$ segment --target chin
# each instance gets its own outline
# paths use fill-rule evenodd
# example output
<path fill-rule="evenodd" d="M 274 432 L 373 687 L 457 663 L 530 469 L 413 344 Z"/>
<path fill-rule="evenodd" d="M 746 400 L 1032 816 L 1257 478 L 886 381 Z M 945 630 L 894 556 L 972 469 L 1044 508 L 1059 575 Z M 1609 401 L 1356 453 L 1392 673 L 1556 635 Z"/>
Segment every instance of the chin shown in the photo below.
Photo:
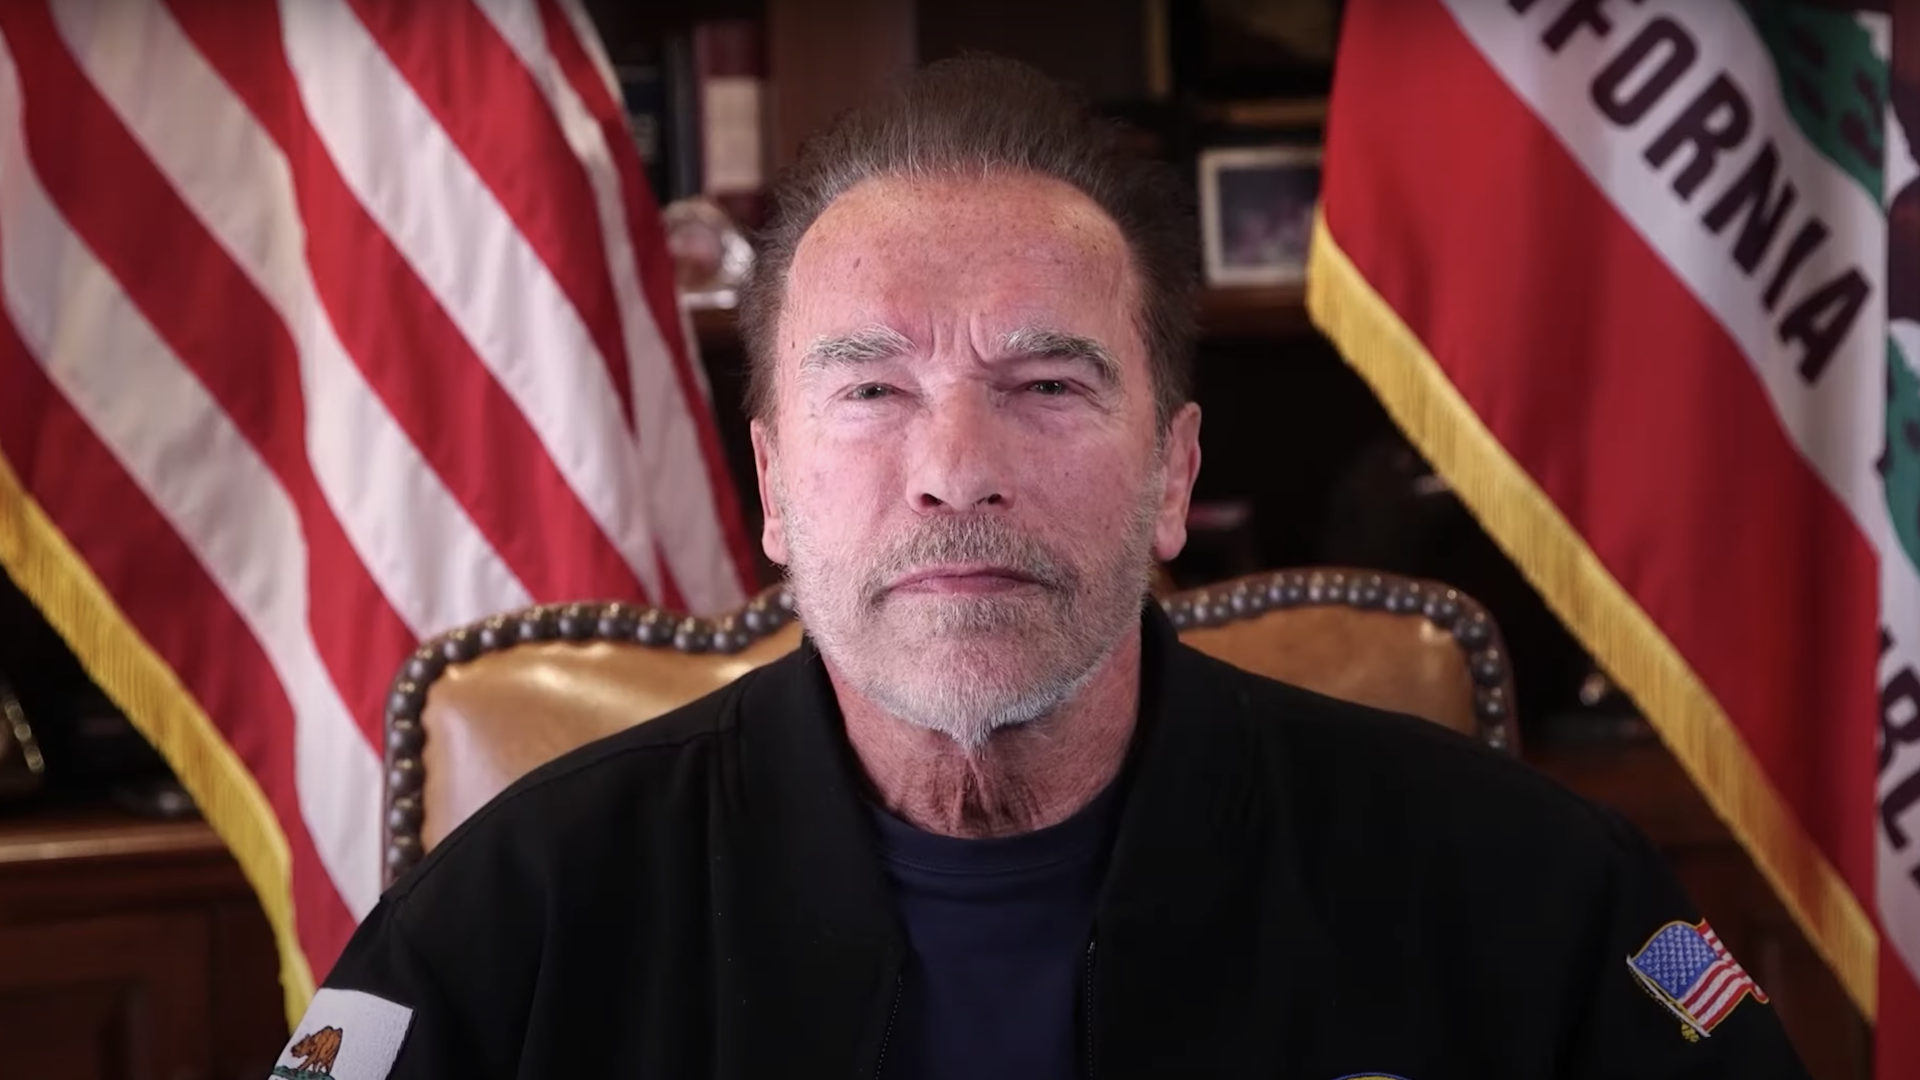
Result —
<path fill-rule="evenodd" d="M 1084 679 L 1009 680 L 1003 670 L 997 679 L 987 673 L 925 665 L 912 675 L 872 687 L 869 697 L 889 714 L 906 723 L 950 738 L 965 750 L 980 750 L 996 732 L 1026 725 L 1047 717 L 1076 692 Z"/>
<path fill-rule="evenodd" d="M 1080 692 L 1093 677 L 1136 612 L 1126 609 L 1118 631 L 1107 632 L 1059 594 L 1026 591 L 995 595 L 892 595 L 858 607 L 849 594 L 828 594 L 814 603 L 804 591 L 798 599 L 811 635 L 861 694 L 887 713 L 914 726 L 946 735 L 969 750 L 983 747 L 994 732 L 1042 720 Z"/>
<path fill-rule="evenodd" d="M 1033 595 L 1003 595 L 892 596 L 885 601 L 878 622 L 894 640 L 922 641 L 931 647 L 942 641 L 971 642 L 990 639 L 1036 638 L 1056 631 L 1051 624 L 1058 622 L 1059 614 L 1044 598 Z"/>
<path fill-rule="evenodd" d="M 1042 720 L 1080 692 L 1100 665 L 1060 650 L 1058 638 L 1042 633 L 1026 635 L 1005 627 L 994 632 L 948 629 L 930 634 L 893 634 L 868 656 L 886 656 L 884 662 L 864 665 L 864 694 L 888 713 L 914 726 L 946 735 L 970 751 L 985 745 L 992 733 Z"/>
<path fill-rule="evenodd" d="M 914 672 L 932 683 L 951 681 L 978 688 L 994 697 L 1020 697 L 1024 688 L 1056 682 L 1060 672 L 1085 666 L 1087 650 L 1051 612 L 1036 612 L 1030 607 L 970 599 L 966 602 L 929 605 L 919 610 L 890 612 L 873 626 L 865 642 L 872 654 L 887 656 L 890 670 Z"/>
<path fill-rule="evenodd" d="M 967 626 L 899 627 L 867 643 L 869 655 L 886 658 L 876 669 L 905 676 L 901 681 L 925 685 L 931 693 L 944 687 L 943 696 L 957 696 L 970 690 L 990 698 L 1021 697 L 1024 687 L 1049 682 L 1049 671 L 1061 666 L 1044 635 L 1024 633 L 1012 627 Z"/>

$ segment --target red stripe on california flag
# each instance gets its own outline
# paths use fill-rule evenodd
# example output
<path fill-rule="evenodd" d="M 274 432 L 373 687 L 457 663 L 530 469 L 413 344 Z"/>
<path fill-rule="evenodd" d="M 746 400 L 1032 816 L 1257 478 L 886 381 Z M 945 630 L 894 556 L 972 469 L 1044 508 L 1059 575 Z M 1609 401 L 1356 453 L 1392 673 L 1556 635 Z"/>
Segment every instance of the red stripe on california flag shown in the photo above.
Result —
<path fill-rule="evenodd" d="M 209 574 L 109 450 L 45 376 L 0 305 L 0 424 L 0 448 L 28 492 L 113 598 L 126 620 L 173 672 L 261 786 L 289 848 L 296 931 L 316 977 L 328 970 L 356 924 L 324 869 L 299 810 L 295 782 L 293 709 L 261 646 Z M 126 543 L 128 535 L 142 538 L 137 546 Z"/>
<path fill-rule="evenodd" d="M 306 412 L 302 397 L 284 390 L 302 385 L 295 345 L 274 310 L 179 197 L 74 61 L 43 4 L 0 5 L 0 29 L 11 43 L 24 87 L 23 129 L 36 172 L 67 223 L 92 250 L 173 352 L 191 369 L 272 470 L 298 510 L 307 545 L 308 624 L 329 673 L 371 747 L 378 747 L 386 684 L 413 647 L 414 638 L 365 569 L 320 489 L 305 449 Z M 92 182 L 99 176 L 115 177 L 111 189 Z"/>
<path fill-rule="evenodd" d="M 554 465 L 538 435 L 344 181 L 304 113 L 284 52 L 257 43 L 283 40 L 278 10 L 273 3 L 233 5 L 205 0 L 166 0 L 183 31 L 244 102 L 287 155 L 307 230 L 307 254 L 314 281 L 344 347 L 409 436 L 520 581 L 538 599 L 601 597 L 647 599 L 645 588 Z"/>
<path fill-rule="evenodd" d="M 501 206 L 565 293 L 601 354 L 618 395 L 620 414 L 633 424 L 632 386 L 617 301 L 605 271 L 606 257 L 593 206 L 593 192 L 542 91 L 521 60 L 478 6 L 466 1 L 440 4 L 433 19 L 419 18 L 413 4 L 381 0 L 345 0 Z"/>
<path fill-rule="evenodd" d="M 666 343 L 686 411 L 696 428 L 711 499 L 744 593 L 752 595 L 758 587 L 753 568 L 756 563 L 711 407 L 693 371 L 677 298 L 675 272 L 659 206 L 643 175 L 621 105 L 616 101 L 556 0 L 537 0 L 550 50 L 577 95 L 599 124 L 619 173 L 628 224 L 633 233 L 639 279 L 661 339 Z M 662 558 L 663 580 L 672 581 Z"/>
<path fill-rule="evenodd" d="M 1325 210 L 1329 228 L 1357 267 L 1427 347 L 1488 427 L 1679 650 L 1738 727 L 1770 780 L 1859 897 L 1874 897 L 1874 718 L 1877 714 L 1877 581 L 1874 551 L 1781 429 L 1762 387 L 1733 341 L 1479 54 L 1438 3 L 1351 8 L 1343 30 L 1345 54 L 1395 56 L 1394 68 L 1345 66 L 1335 96 L 1346 118 L 1328 144 Z"/>
<path fill-rule="evenodd" d="M 1895 1069 L 1920 1060 L 1920 1023 L 1913 1022 L 1920 1017 L 1920 983 L 1906 961 L 1894 948 L 1891 942 L 1883 936 L 1878 967 L 1878 1021 L 1874 1033 L 1874 1054 L 1879 1066 L 1875 1074 L 1883 1080 L 1893 1080 Z"/>

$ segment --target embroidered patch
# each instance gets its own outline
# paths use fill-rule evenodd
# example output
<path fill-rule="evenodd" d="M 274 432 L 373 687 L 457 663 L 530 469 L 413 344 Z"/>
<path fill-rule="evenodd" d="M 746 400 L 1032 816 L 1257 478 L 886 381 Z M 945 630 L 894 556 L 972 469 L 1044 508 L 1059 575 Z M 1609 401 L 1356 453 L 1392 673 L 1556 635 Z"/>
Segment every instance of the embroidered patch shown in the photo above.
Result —
<path fill-rule="evenodd" d="M 1709 1035 L 1748 995 L 1765 1004 L 1769 998 L 1734 959 L 1705 920 L 1698 923 L 1670 922 L 1657 931 L 1626 963 L 1644 989 L 1683 1022 L 1683 1033 L 1691 1040 Z"/>
<path fill-rule="evenodd" d="M 318 991 L 271 1074 L 281 1080 L 383 1080 L 390 1074 L 409 1028 L 413 1013 L 409 1008 L 364 992 L 323 988 Z"/>

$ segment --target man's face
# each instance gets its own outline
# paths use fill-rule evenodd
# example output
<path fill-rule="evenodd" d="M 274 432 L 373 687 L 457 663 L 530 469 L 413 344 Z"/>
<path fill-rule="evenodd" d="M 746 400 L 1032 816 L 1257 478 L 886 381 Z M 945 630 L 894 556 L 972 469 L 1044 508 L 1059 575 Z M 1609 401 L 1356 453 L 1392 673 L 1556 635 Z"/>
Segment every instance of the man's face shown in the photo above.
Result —
<path fill-rule="evenodd" d="M 1188 498 L 1199 463 L 1197 406 L 1188 405 L 1160 432 L 1144 340 L 1137 326 L 1138 283 L 1120 230 L 1093 202 L 1065 183 L 1038 177 L 1000 176 L 986 179 L 868 181 L 839 198 L 810 228 L 796 251 L 778 331 L 773 416 L 753 427 L 769 558 L 786 566 L 803 621 L 842 681 L 892 714 L 977 748 L 997 728 L 1043 717 L 1083 685 L 1137 622 L 1153 558 L 1171 558 L 1184 543 Z"/>

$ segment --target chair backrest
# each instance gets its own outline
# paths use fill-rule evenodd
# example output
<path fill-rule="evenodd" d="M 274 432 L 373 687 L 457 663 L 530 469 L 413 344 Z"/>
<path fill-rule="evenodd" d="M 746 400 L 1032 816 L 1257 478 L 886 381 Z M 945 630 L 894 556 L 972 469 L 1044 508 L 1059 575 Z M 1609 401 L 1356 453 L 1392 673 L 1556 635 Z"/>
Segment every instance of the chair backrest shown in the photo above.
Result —
<path fill-rule="evenodd" d="M 504 613 L 422 644 L 395 679 L 387 706 L 385 750 L 384 881 L 390 884 L 459 823 L 516 779 L 570 749 L 666 713 L 793 649 L 801 639 L 788 592 L 776 585 L 738 611 L 716 619 L 685 617 L 617 602 L 544 605 Z M 1518 753 L 1511 668 L 1495 621 L 1478 602 L 1441 583 L 1362 571 L 1326 568 L 1260 574 L 1158 598 L 1184 641 L 1205 652 L 1249 670 L 1343 699 L 1420 716 Z"/>

